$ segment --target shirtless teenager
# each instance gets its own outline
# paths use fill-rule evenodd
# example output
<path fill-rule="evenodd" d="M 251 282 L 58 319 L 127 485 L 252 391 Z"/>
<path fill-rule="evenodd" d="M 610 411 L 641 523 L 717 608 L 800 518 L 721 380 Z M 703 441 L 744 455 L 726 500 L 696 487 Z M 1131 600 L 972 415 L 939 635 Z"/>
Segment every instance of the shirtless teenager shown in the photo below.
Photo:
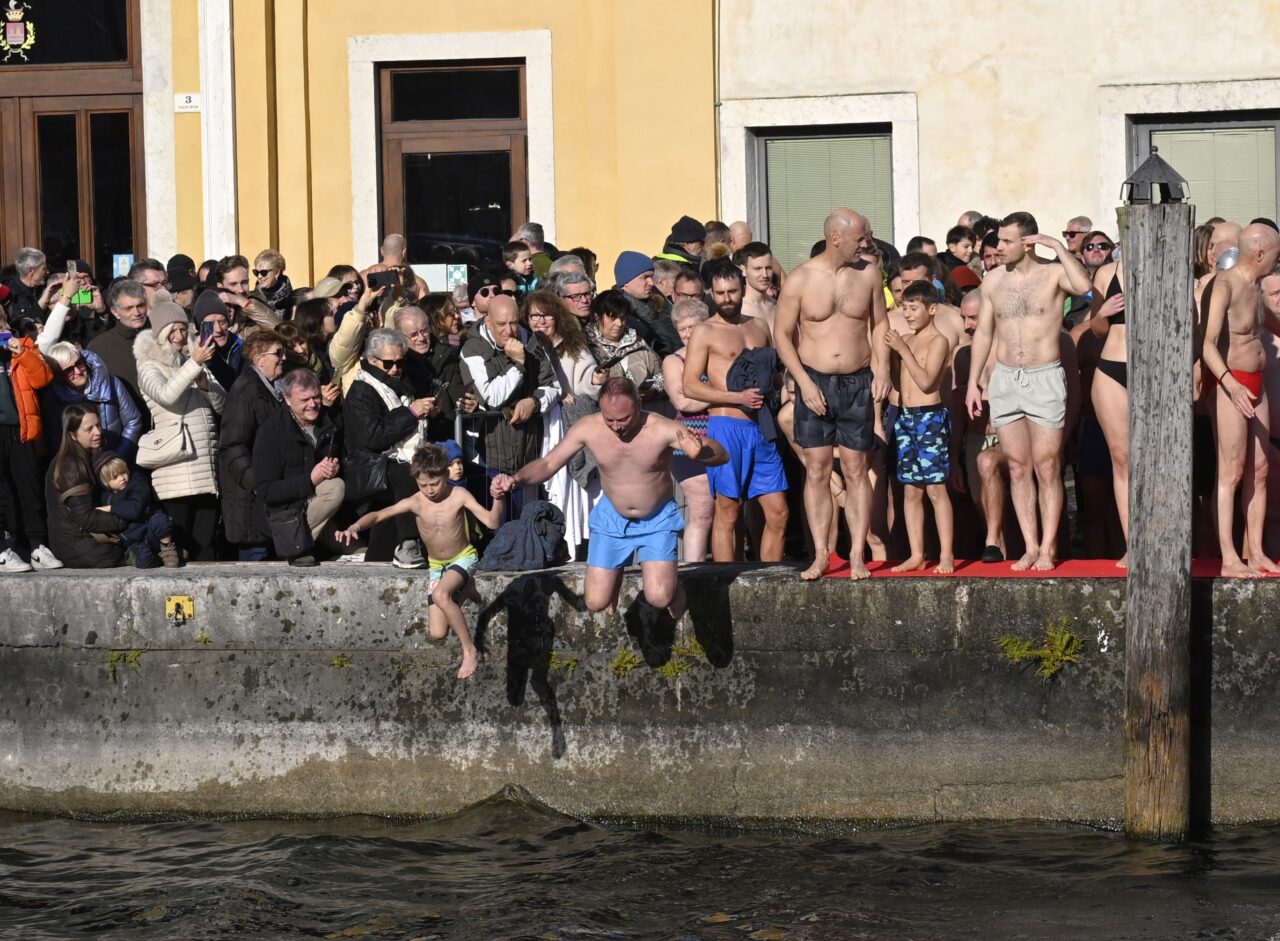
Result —
<path fill-rule="evenodd" d="M 716 562 L 742 561 L 742 552 L 736 533 L 744 501 L 757 499 L 765 518 L 758 551 L 759 561 L 781 561 L 788 512 L 786 475 L 775 442 L 765 440 L 753 413 L 764 406 L 764 398 L 758 390 L 728 391 L 727 376 L 731 366 L 744 350 L 772 346 L 770 334 L 765 322 L 742 314 L 743 278 L 738 268 L 725 260 L 710 270 L 713 316 L 695 328 L 687 345 L 683 379 L 686 396 L 710 404 L 707 432 L 728 452 L 728 463 L 708 470 L 708 482 L 716 503 L 712 534 L 712 556 Z"/>
<path fill-rule="evenodd" d="M 1201 355 L 1207 381 L 1217 381 L 1214 411 L 1217 443 L 1217 525 L 1223 577 L 1244 577 L 1280 572 L 1280 568 L 1264 554 L 1262 545 L 1266 506 L 1269 436 L 1269 407 L 1262 377 L 1266 358 L 1260 328 L 1280 333 L 1280 320 L 1261 303 L 1259 283 L 1274 270 L 1280 254 L 1280 236 L 1263 224 L 1252 224 L 1239 235 L 1239 257 L 1235 266 L 1218 274 L 1211 292 Z M 1235 493 L 1242 480 L 1245 511 L 1247 564 L 1235 549 L 1233 530 Z"/>
<path fill-rule="evenodd" d="M 795 439 L 804 452 L 806 475 L 804 499 L 816 559 L 800 578 L 809 581 L 823 576 L 830 562 L 826 549 L 833 518 L 830 495 L 833 444 L 838 444 L 846 491 L 845 510 L 851 540 L 850 563 L 852 579 L 869 578 L 863 558 L 871 514 L 871 489 L 868 473 L 868 453 L 874 446 L 874 401 L 885 400 L 889 387 L 887 346 L 872 347 L 872 330 L 886 321 L 885 300 L 880 270 L 859 257 L 866 248 L 870 227 L 865 217 L 849 209 L 836 209 L 824 222 L 825 250 L 795 270 L 783 285 L 773 329 L 780 359 L 796 380 Z"/>
<path fill-rule="evenodd" d="M 1004 264 L 989 272 L 983 284 L 978 327 L 975 333 L 966 402 L 971 419 L 982 414 L 983 394 L 979 384 L 993 346 L 996 360 L 987 390 L 991 418 L 1008 464 L 1013 502 L 1027 551 L 1012 569 L 1048 571 L 1054 567 L 1054 551 L 1064 500 L 1061 467 L 1063 439 L 1067 413 L 1067 381 L 1061 358 L 1064 300 L 1069 295 L 1082 295 L 1090 289 L 1089 276 L 1080 261 L 1058 240 L 1039 234 L 1035 218 L 1028 213 L 1019 211 L 1003 219 L 997 234 Z M 1055 253 L 1060 265 L 1035 256 L 1034 246 L 1045 245 Z M 1039 526 L 1037 519 L 1036 482 L 1039 486 Z"/>
<path fill-rule="evenodd" d="M 513 476 L 498 475 L 490 490 L 496 498 L 518 487 L 545 482 L 585 446 L 599 466 L 603 495 L 590 515 L 590 542 L 585 580 L 585 604 L 590 611 L 615 611 L 622 570 L 638 553 L 646 602 L 678 619 L 685 609 L 686 599 L 677 574 L 677 539 L 685 524 L 673 496 L 671 462 L 673 449 L 705 465 L 720 465 L 729 459 L 724 449 L 715 440 L 705 439 L 675 421 L 642 409 L 638 390 L 629 379 L 619 377 L 606 380 L 599 394 L 599 411 L 577 421 L 547 456 L 526 465 Z"/>
<path fill-rule="evenodd" d="M 757 318 L 765 322 L 772 333 L 776 303 L 768 294 L 773 278 L 772 255 L 769 246 L 761 242 L 751 242 L 733 254 L 733 263 L 739 267 L 745 280 L 745 292 L 742 304 L 742 315 Z"/>

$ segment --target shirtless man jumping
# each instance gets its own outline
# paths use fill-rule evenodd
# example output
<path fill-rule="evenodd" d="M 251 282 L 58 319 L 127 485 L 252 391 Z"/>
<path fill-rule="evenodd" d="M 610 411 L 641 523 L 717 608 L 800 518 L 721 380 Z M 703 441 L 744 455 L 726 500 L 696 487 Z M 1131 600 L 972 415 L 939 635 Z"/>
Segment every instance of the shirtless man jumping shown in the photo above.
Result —
<path fill-rule="evenodd" d="M 599 393 L 599 412 L 578 420 L 547 455 L 522 467 L 514 476 L 498 475 L 490 488 L 494 497 L 502 496 L 516 488 L 545 482 L 586 446 L 599 467 L 603 495 L 589 517 L 591 535 L 585 580 L 585 604 L 590 611 L 615 611 L 622 570 L 638 553 L 646 602 L 678 619 L 687 605 L 677 574 L 677 536 L 684 527 L 682 515 L 672 496 L 671 453 L 677 448 L 690 458 L 708 465 L 721 465 L 729 458 L 717 441 L 703 438 L 673 420 L 642 410 L 638 391 L 630 379 L 620 377 L 606 380 Z"/>
<path fill-rule="evenodd" d="M 1011 493 L 1027 551 L 1012 569 L 1048 571 L 1054 567 L 1054 549 L 1064 501 L 1061 467 L 1063 432 L 1067 415 L 1067 382 L 1060 356 L 1064 302 L 1067 295 L 1082 295 L 1090 289 L 1089 275 L 1081 263 L 1060 241 L 1038 233 L 1037 221 L 1027 212 L 1016 212 L 1002 220 L 998 235 L 1003 264 L 989 272 L 982 286 L 978 326 L 974 336 L 966 403 L 971 418 L 977 419 L 983 412 L 983 394 L 979 384 L 994 342 L 996 360 L 987 389 L 991 420 L 1008 464 Z M 1045 245 L 1057 255 L 1060 265 L 1036 256 L 1034 246 Z M 1037 523 L 1036 482 L 1039 486 L 1039 529 Z"/>
<path fill-rule="evenodd" d="M 846 490 L 845 512 L 851 538 L 850 563 L 852 579 L 870 577 L 863 560 L 871 514 L 871 488 L 867 470 L 869 453 L 874 445 L 874 401 L 884 401 L 889 390 L 888 347 L 871 345 L 872 330 L 887 320 L 884 293 L 879 269 L 859 257 L 867 247 L 870 228 L 866 217 L 848 209 L 836 209 L 824 220 L 825 251 L 796 269 L 783 285 L 775 317 L 774 336 L 780 358 L 796 381 L 795 442 L 803 449 L 806 474 L 804 498 L 816 559 L 800 578 L 811 581 L 824 575 L 830 561 L 827 551 L 833 518 L 830 490 L 833 444 L 838 445 Z"/>
<path fill-rule="evenodd" d="M 753 414 L 765 405 L 759 390 L 728 391 L 727 378 L 731 366 L 744 350 L 772 346 L 767 323 L 742 313 L 743 279 L 740 270 L 726 260 L 711 270 L 710 285 L 714 315 L 695 328 L 686 347 L 683 381 L 685 396 L 710 404 L 707 433 L 720 443 L 730 458 L 727 464 L 708 471 L 708 482 L 716 503 L 712 535 L 712 556 L 716 562 L 742 561 L 737 535 L 737 525 L 744 501 L 757 499 L 766 519 L 758 550 L 759 561 L 781 561 L 788 512 L 786 476 L 775 441 L 766 441 Z"/>
<path fill-rule="evenodd" d="M 1217 525 L 1224 577 L 1247 577 L 1280 572 L 1280 568 L 1263 553 L 1263 532 L 1265 523 L 1270 425 L 1268 400 L 1262 378 L 1266 357 L 1261 335 L 1261 326 L 1280 334 L 1280 320 L 1261 302 L 1259 283 L 1274 271 L 1280 252 L 1280 237 L 1268 226 L 1253 223 L 1239 235 L 1239 257 L 1235 267 L 1218 273 L 1214 283 L 1205 328 L 1202 356 L 1207 381 L 1218 380 L 1214 412 L 1217 436 Z M 1247 564 L 1235 549 L 1233 530 L 1235 493 L 1243 478 L 1246 531 Z"/>

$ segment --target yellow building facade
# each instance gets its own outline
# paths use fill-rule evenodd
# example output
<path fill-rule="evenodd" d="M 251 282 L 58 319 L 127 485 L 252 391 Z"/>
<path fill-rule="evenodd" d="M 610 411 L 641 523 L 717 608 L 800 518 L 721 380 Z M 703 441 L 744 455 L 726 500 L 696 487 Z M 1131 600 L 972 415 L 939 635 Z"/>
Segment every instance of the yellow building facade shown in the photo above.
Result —
<path fill-rule="evenodd" d="M 536 4 L 511 0 L 438 0 L 410 3 L 376 0 L 356 5 L 328 0 L 233 0 L 230 13 L 234 117 L 234 198 L 206 209 L 202 189 L 179 187 L 176 228 L 184 251 L 203 245 L 212 256 L 231 248 L 210 241 L 210 223 L 247 255 L 271 246 L 284 253 L 295 284 L 311 283 L 336 263 L 370 264 L 383 234 L 404 227 L 419 261 L 430 261 L 415 231 L 414 214 L 437 223 L 431 207 L 448 194 L 430 188 L 501 176 L 494 153 L 510 165 L 510 224 L 537 221 L 560 249 L 586 244 L 607 264 L 623 248 L 656 253 L 673 221 L 684 213 L 712 219 L 716 201 L 712 2 L 706 0 L 680 8 L 681 29 L 654 29 L 670 11 L 661 3 L 573 0 Z M 201 149 L 210 142 L 195 115 L 174 115 L 176 179 L 198 180 L 211 168 Z M 213 71 L 174 42 L 174 89 L 200 88 Z M 198 0 L 180 0 L 171 6 L 175 38 L 210 28 Z M 439 179 L 412 181 L 412 174 L 446 160 L 453 164 Z M 511 119 L 492 105 L 510 91 L 519 116 Z M 491 216 L 476 227 L 491 236 L 504 224 Z M 430 117 L 402 131 L 401 112 Z M 473 91 L 466 76 L 490 75 Z M 469 193 L 487 195 L 483 180 Z M 477 119 L 458 98 L 479 108 Z M 387 101 L 402 90 L 407 102 Z"/>

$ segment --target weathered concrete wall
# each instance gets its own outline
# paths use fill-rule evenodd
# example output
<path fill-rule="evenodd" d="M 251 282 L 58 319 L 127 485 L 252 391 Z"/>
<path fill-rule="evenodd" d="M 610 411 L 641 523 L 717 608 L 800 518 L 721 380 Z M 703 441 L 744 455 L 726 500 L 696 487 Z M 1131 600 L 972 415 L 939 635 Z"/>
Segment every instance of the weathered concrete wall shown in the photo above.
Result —
<path fill-rule="evenodd" d="M 326 566 L 312 574 L 261 564 L 128 573 L 59 573 L 7 579 L 0 631 L 0 807 L 49 812 L 185 812 L 289 814 L 448 812 L 515 782 L 565 811 L 587 815 L 906 820 L 1024 818 L 1111 821 L 1122 812 L 1123 581 L 906 579 L 800 584 L 790 569 L 705 567 L 686 571 L 693 610 L 674 632 L 639 616 L 589 616 L 574 609 L 582 571 L 572 568 L 522 577 L 484 577 L 479 584 L 490 609 L 469 612 L 489 652 L 474 680 L 457 681 L 457 643 L 434 644 L 425 635 L 425 579 L 381 566 Z M 1197 704 L 1214 722 L 1197 733 L 1204 769 L 1197 795 L 1221 821 L 1280 819 L 1280 643 L 1274 630 L 1280 587 L 1271 583 L 1198 585 L 1197 617 L 1212 628 L 1212 671 L 1202 630 Z M 1065 614 L 1086 643 L 1081 658 L 1048 683 L 1004 659 L 995 638 L 1009 632 L 1033 639 Z M 165 598 L 173 593 L 195 596 L 196 620 L 179 628 L 164 619 Z"/>

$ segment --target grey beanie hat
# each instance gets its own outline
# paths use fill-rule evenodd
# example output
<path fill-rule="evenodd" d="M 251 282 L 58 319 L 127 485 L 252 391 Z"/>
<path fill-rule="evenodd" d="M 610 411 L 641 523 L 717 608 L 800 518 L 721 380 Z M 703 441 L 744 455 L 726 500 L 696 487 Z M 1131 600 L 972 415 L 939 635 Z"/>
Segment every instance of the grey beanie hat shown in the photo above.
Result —
<path fill-rule="evenodd" d="M 188 325 L 189 321 L 183 308 L 174 302 L 170 294 L 162 289 L 156 291 L 151 300 L 148 317 L 153 334 L 157 341 L 163 341 L 172 325 L 176 323 Z"/>

